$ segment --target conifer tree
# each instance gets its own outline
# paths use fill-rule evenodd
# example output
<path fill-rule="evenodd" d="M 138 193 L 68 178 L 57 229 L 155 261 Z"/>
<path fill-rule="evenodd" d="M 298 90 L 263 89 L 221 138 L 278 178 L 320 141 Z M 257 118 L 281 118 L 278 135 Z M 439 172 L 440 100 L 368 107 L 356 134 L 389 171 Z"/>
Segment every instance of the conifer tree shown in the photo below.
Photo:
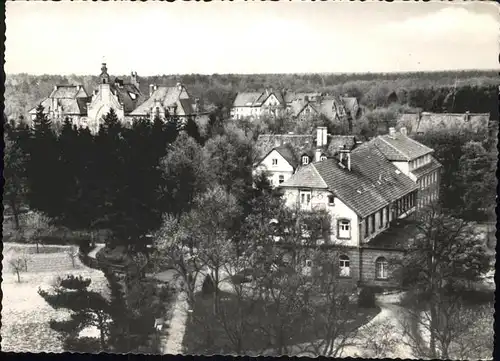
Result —
<path fill-rule="evenodd" d="M 35 119 L 33 121 L 33 125 L 30 138 L 26 145 L 26 151 L 28 158 L 26 165 L 26 172 L 28 183 L 28 202 L 31 209 L 40 211 L 51 217 L 58 214 L 57 208 L 53 208 L 54 203 L 60 196 L 58 186 L 54 181 L 54 177 L 58 176 L 59 172 L 57 159 L 58 155 L 56 143 L 56 136 L 51 126 L 51 122 L 44 113 L 44 109 L 41 105 L 37 107 Z"/>

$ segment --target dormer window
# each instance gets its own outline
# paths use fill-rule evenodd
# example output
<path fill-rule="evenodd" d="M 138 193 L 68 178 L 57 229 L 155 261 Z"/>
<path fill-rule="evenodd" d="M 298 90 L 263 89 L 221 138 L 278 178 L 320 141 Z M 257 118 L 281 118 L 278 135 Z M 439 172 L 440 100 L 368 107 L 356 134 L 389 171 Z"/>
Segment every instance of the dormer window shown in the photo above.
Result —
<path fill-rule="evenodd" d="M 305 155 L 303 156 L 302 157 L 302 164 L 305 165 L 309 164 L 309 156 Z"/>
<path fill-rule="evenodd" d="M 327 159 L 328 158 L 324 155 L 323 154 L 320 158 L 321 161 L 323 161 Z"/>
<path fill-rule="evenodd" d="M 133 93 L 129 92 L 129 95 L 132 100 L 136 100 L 137 99 L 137 95 Z"/>

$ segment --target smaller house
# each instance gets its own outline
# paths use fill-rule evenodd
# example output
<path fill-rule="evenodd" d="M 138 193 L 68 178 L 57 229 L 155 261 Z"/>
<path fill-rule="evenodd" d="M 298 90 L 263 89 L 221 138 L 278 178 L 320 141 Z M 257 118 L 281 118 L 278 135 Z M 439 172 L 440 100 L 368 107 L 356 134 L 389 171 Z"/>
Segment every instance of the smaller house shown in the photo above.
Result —
<path fill-rule="evenodd" d="M 339 123 L 347 120 L 348 115 L 343 103 L 338 97 L 332 96 L 325 96 L 319 95 L 313 100 L 307 96 L 303 99 L 299 99 L 295 100 L 290 103 L 290 109 L 293 117 L 303 120 L 309 119 L 312 117 L 317 117 L 322 115 L 330 121 L 333 122 Z"/>
<path fill-rule="evenodd" d="M 277 186 L 288 180 L 300 167 L 323 159 L 327 159 L 336 156 L 341 149 L 353 149 L 357 144 L 355 137 L 353 136 L 332 135 L 327 133 L 326 127 L 318 127 L 316 131 L 316 136 L 312 135 L 300 135 L 290 134 L 276 135 L 272 134 L 268 135 L 259 135 L 256 146 L 259 152 L 259 155 L 254 165 L 254 174 L 266 172 L 270 181 L 273 186 Z"/>
<path fill-rule="evenodd" d="M 348 115 L 349 116 L 351 120 L 355 120 L 359 118 L 361 115 L 361 108 L 359 104 L 358 99 L 355 97 L 350 97 L 346 95 L 345 95 L 341 97 L 340 98 L 343 103 Z"/>
<path fill-rule="evenodd" d="M 261 92 L 241 92 L 236 95 L 231 111 L 231 117 L 235 119 L 250 118 L 258 118 L 263 115 L 276 116 L 283 114 L 286 106 L 282 95 L 279 91 L 275 91 L 272 89 L 267 89 Z"/>
<path fill-rule="evenodd" d="M 397 122 L 398 127 L 407 127 L 409 134 L 424 134 L 433 131 L 456 131 L 465 130 L 475 132 L 487 132 L 489 127 L 490 117 L 490 113 L 472 113 L 468 112 L 464 113 L 442 113 L 420 112 L 408 113 L 401 114 Z"/>

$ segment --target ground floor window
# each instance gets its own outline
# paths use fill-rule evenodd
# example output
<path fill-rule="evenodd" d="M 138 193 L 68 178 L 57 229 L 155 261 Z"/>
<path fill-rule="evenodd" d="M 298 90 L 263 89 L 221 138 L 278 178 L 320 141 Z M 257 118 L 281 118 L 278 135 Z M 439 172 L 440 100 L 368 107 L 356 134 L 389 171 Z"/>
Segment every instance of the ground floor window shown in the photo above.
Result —
<path fill-rule="evenodd" d="M 379 279 L 387 279 L 388 277 L 388 264 L 387 260 L 383 257 L 378 257 L 375 263 L 376 269 L 376 278 Z"/>
<path fill-rule="evenodd" d="M 339 259 L 340 259 L 340 276 L 345 277 L 349 277 L 350 275 L 350 262 L 349 257 L 345 255 L 341 255 Z"/>
<path fill-rule="evenodd" d="M 279 184 L 280 184 L 284 182 L 284 175 L 279 175 Z"/>

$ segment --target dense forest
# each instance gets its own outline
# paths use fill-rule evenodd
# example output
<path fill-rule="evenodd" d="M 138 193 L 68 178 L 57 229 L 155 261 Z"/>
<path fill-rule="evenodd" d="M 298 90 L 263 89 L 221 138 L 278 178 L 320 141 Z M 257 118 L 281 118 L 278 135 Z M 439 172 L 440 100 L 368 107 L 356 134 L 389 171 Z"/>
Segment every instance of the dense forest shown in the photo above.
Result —
<path fill-rule="evenodd" d="M 237 92 L 257 90 L 268 88 L 296 91 L 318 91 L 342 95 L 347 94 L 358 98 L 362 106 L 371 109 L 387 106 L 391 103 L 402 104 L 428 111 L 465 112 L 489 112 L 492 119 L 498 119 L 498 73 L 491 71 L 467 71 L 453 72 L 426 72 L 377 74 L 373 73 L 359 74 L 256 74 L 248 75 L 224 74 L 202 75 L 198 74 L 180 75 L 162 75 L 143 77 L 139 74 L 140 86 L 143 93 L 147 95 L 149 84 L 174 85 L 178 82 L 185 84 L 192 96 L 200 98 L 205 104 L 222 105 L 225 109 L 229 108 Z M 5 89 L 5 113 L 9 119 L 16 119 L 38 105 L 41 100 L 48 96 L 56 84 L 82 84 L 90 94 L 98 82 L 98 75 L 45 75 L 37 76 L 26 74 L 15 74 L 6 76 Z"/>

